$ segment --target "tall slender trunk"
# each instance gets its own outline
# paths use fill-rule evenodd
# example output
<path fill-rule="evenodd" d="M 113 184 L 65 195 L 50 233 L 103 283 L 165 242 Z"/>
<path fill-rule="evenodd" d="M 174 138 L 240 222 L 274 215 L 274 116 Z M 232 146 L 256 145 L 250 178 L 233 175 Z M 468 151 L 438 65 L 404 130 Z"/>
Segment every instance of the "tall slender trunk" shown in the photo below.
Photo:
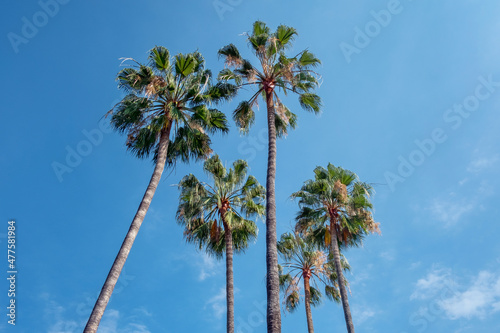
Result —
<path fill-rule="evenodd" d="M 232 235 L 232 231 L 229 225 L 224 221 L 225 234 L 226 252 L 226 291 L 227 313 L 227 333 L 234 333 L 234 292 L 233 269 L 233 250 Z"/>
<path fill-rule="evenodd" d="M 267 274 L 266 278 L 267 296 L 267 333 L 281 333 L 281 319 L 279 295 L 279 278 L 278 265 L 277 242 L 276 219 L 275 188 L 276 164 L 276 137 L 275 116 L 273 98 L 273 89 L 266 89 L 266 97 L 268 124 L 268 159 L 266 189 L 266 262 Z"/>
<path fill-rule="evenodd" d="M 310 277 L 308 276 L 304 276 L 303 278 L 304 282 L 305 298 L 305 305 L 307 321 L 308 329 L 308 333 L 314 333 L 314 330 L 312 316 L 310 301 L 311 301 L 310 286 Z"/>
<path fill-rule="evenodd" d="M 336 270 L 337 274 L 337 278 L 339 287 L 344 314 L 348 333 L 353 333 L 355 332 L 350 310 L 348 299 L 348 297 L 343 275 L 340 257 L 340 252 L 338 244 L 338 237 L 335 225 L 335 217 L 331 215 L 330 218 L 330 227 L 331 239 L 330 250 L 333 255 Z"/>
<path fill-rule="evenodd" d="M 84 330 L 84 333 L 94 333 L 96 332 L 117 281 L 126 261 L 135 239 L 137 235 L 158 185 L 165 166 L 169 141 L 169 137 L 172 124 L 170 122 L 166 129 L 162 130 L 159 143 L 159 147 L 157 161 L 147 189 L 129 229 L 118 253 L 103 286 Z"/>

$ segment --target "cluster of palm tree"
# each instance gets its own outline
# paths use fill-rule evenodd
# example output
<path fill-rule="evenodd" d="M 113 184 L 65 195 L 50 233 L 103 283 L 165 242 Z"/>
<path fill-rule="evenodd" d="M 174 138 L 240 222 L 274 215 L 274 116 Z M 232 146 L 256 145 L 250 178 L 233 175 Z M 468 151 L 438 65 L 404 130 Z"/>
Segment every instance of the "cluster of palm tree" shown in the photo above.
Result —
<path fill-rule="evenodd" d="M 203 182 L 192 174 L 185 176 L 178 185 L 180 193 L 176 220 L 183 226 L 185 239 L 218 258 L 226 257 L 227 332 L 234 333 L 234 307 L 233 254 L 244 251 L 257 236 L 257 226 L 251 218 L 265 216 L 266 230 L 266 250 L 267 332 L 281 333 L 280 288 L 283 292 L 286 310 L 295 310 L 300 300 L 299 283 L 302 278 L 309 333 L 313 331 L 311 306 L 319 305 L 322 295 L 317 284 L 325 285 L 325 295 L 330 299 L 342 303 L 349 333 L 354 332 L 343 271 L 350 267 L 339 250 L 359 244 L 367 233 L 379 231 L 378 224 L 373 221 L 370 199 L 372 189 L 368 184 L 360 182 L 354 173 L 329 164 L 327 168 L 317 167 L 314 171 L 315 179 L 306 181 L 300 190 L 292 195 L 298 202 L 300 208 L 293 233 L 284 234 L 278 243 L 276 227 L 275 179 L 276 175 L 276 140 L 295 127 L 297 118 L 282 101 L 280 94 L 296 93 L 303 109 L 317 113 L 321 107 L 321 98 L 314 93 L 319 77 L 313 69 L 321 63 L 313 54 L 306 50 L 291 56 L 287 54 L 297 34 L 294 28 L 281 25 L 273 32 L 263 22 L 257 21 L 246 37 L 251 50 L 259 62 L 255 65 L 243 58 L 235 45 L 230 44 L 217 51 L 226 64 L 216 79 L 205 66 L 205 61 L 199 52 L 171 56 L 166 48 L 158 46 L 150 50 L 147 64 L 128 59 L 130 65 L 118 73 L 119 87 L 127 94 L 109 113 L 113 128 L 127 135 L 126 147 L 140 158 L 153 158 L 155 167 L 146 191 L 93 309 L 84 332 L 96 332 L 112 293 L 153 197 L 165 167 L 175 167 L 177 161 L 204 160 L 204 170 L 210 178 L 210 183 Z M 242 87 L 255 86 L 255 93 L 247 100 L 241 101 L 233 113 L 233 118 L 242 133 L 247 133 L 255 119 L 255 109 L 259 95 L 264 99 L 267 109 L 268 153 L 266 187 L 261 186 L 255 177 L 247 176 L 248 164 L 243 160 L 236 160 L 228 170 L 219 157 L 212 152 L 210 134 L 229 131 L 226 116 L 214 107 L 235 97 Z M 283 260 L 278 264 L 278 253 Z"/>

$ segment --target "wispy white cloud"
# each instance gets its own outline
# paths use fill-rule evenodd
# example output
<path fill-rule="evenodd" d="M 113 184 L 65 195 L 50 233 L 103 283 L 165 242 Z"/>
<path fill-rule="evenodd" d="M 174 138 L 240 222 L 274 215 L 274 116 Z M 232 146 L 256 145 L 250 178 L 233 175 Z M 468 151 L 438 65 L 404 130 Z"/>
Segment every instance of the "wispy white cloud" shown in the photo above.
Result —
<path fill-rule="evenodd" d="M 409 269 L 409 270 L 413 270 L 416 269 L 421 266 L 422 263 L 419 261 L 417 262 L 411 263 Z"/>
<path fill-rule="evenodd" d="M 68 314 L 65 308 L 51 298 L 53 297 L 48 293 L 40 293 L 40 298 L 44 301 L 46 305 L 44 309 L 45 313 L 44 314 L 46 320 L 51 323 L 47 330 L 48 333 L 75 333 L 82 329 L 82 323 L 78 323 L 77 320 L 70 318 L 68 320 Z"/>
<path fill-rule="evenodd" d="M 108 309 L 104 314 L 102 318 L 101 322 L 99 326 L 99 332 L 106 333 L 113 333 L 117 332 L 118 325 L 118 321 L 120 317 L 120 315 L 119 311 L 112 309 Z"/>
<path fill-rule="evenodd" d="M 226 292 L 225 288 L 221 288 L 218 293 L 207 301 L 206 306 L 207 307 L 211 308 L 215 317 L 215 318 L 220 319 L 226 312 Z"/>
<path fill-rule="evenodd" d="M 396 256 L 396 251 L 392 249 L 385 251 L 380 253 L 380 257 L 385 260 L 390 261 L 391 261 L 395 260 Z"/>
<path fill-rule="evenodd" d="M 452 199 L 445 199 L 437 198 L 432 201 L 430 208 L 432 214 L 438 221 L 444 222 L 445 226 L 451 226 L 456 224 L 462 217 L 464 215 L 475 209 L 475 204 L 471 202 L 467 202 L 465 199 L 457 201 Z"/>
<path fill-rule="evenodd" d="M 139 323 L 129 322 L 123 325 L 121 323 L 124 321 L 129 321 L 130 318 L 123 318 L 118 310 L 110 309 L 105 312 L 99 327 L 99 333 L 151 333 L 147 326 Z"/>
<path fill-rule="evenodd" d="M 500 310 L 500 274 L 496 274 L 486 271 L 481 271 L 477 276 L 473 278 L 470 286 L 466 287 L 464 291 L 456 293 L 453 297 L 447 298 L 440 302 L 440 305 L 444 310 L 447 316 L 451 319 L 457 319 L 464 318 L 469 319 L 473 317 L 483 318 Z"/>
<path fill-rule="evenodd" d="M 481 318 L 485 318 L 500 311 L 500 273 L 493 273 L 489 271 L 482 271 L 471 278 L 469 284 L 457 284 L 452 278 L 450 270 L 445 268 L 435 268 L 424 277 L 418 280 L 409 300 L 426 301 L 432 300 L 441 310 L 441 314 L 445 317 L 452 320 L 461 319 L 469 319 L 473 317 Z"/>
<path fill-rule="evenodd" d="M 467 167 L 467 171 L 471 173 L 475 173 L 476 174 L 494 166 L 499 159 L 499 155 L 492 155 L 494 156 L 475 158 L 477 159 L 472 160 Z"/>
<path fill-rule="evenodd" d="M 212 276 L 216 275 L 220 273 L 222 269 L 222 264 L 215 259 L 215 258 L 210 256 L 205 253 L 202 253 L 201 258 L 201 263 L 199 263 L 200 271 L 199 278 L 200 282 Z"/>
<path fill-rule="evenodd" d="M 361 325 L 368 320 L 376 315 L 376 312 L 372 309 L 366 306 L 363 306 L 362 310 L 358 307 L 353 307 L 353 317 L 355 318 L 356 324 L 357 325 Z"/>
<path fill-rule="evenodd" d="M 73 307 L 64 307 L 54 300 L 49 293 L 42 293 L 40 296 L 47 305 L 45 308 L 45 318 L 50 324 L 46 331 L 49 333 L 78 333 L 82 331 L 86 323 L 86 319 L 78 315 L 76 310 L 72 312 Z M 151 333 L 146 325 L 137 322 L 135 316 L 123 318 L 118 310 L 112 309 L 107 309 L 104 314 L 99 327 L 99 333 Z M 143 307 L 133 310 L 134 315 L 138 311 L 142 313 L 152 315 Z"/>
<path fill-rule="evenodd" d="M 435 297 L 442 291 L 446 289 L 450 289 L 454 288 L 455 284 L 451 276 L 450 270 L 443 268 L 434 267 L 426 276 L 418 280 L 416 284 L 415 288 L 413 292 L 410 296 L 410 300 L 425 300 L 430 299 Z"/>

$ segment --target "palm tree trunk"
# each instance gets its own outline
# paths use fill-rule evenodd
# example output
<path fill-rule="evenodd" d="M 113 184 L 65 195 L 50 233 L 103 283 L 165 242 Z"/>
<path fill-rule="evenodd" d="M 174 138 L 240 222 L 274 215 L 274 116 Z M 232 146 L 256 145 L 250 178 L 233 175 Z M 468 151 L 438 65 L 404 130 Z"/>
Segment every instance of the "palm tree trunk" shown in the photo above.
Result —
<path fill-rule="evenodd" d="M 303 280 L 304 280 L 305 300 L 305 305 L 307 321 L 308 329 L 308 333 L 314 333 L 314 329 L 313 324 L 311 309 L 310 300 L 311 302 L 310 287 L 310 283 L 309 279 L 311 279 L 307 276 L 304 276 Z"/>
<path fill-rule="evenodd" d="M 272 88 L 266 91 L 266 97 L 268 124 L 268 158 L 266 188 L 266 262 L 267 274 L 266 278 L 267 296 L 267 333 L 281 333 L 281 319 L 279 295 L 279 278 L 278 265 L 277 242 L 276 219 L 275 188 L 276 166 L 276 136 L 275 117 Z"/>
<path fill-rule="evenodd" d="M 232 236 L 232 232 L 228 224 L 224 222 L 225 233 L 226 253 L 226 291 L 227 313 L 227 333 L 234 333 L 234 292 L 233 269 L 233 251 Z"/>
<path fill-rule="evenodd" d="M 347 292 L 344 279 L 340 258 L 340 252 L 338 244 L 338 237 L 335 225 L 335 218 L 332 216 L 330 216 L 330 228 L 331 238 L 330 251 L 333 255 L 337 276 L 338 282 L 344 314 L 348 333 L 354 333 L 354 327 L 352 319 L 349 305 Z"/>
<path fill-rule="evenodd" d="M 103 286 L 84 330 L 84 333 L 96 333 L 100 322 L 123 267 L 131 249 L 145 216 L 160 180 L 165 166 L 171 126 L 171 121 L 166 128 L 162 130 L 159 143 L 159 147 L 156 165 L 147 189 L 129 229 L 118 253 Z"/>

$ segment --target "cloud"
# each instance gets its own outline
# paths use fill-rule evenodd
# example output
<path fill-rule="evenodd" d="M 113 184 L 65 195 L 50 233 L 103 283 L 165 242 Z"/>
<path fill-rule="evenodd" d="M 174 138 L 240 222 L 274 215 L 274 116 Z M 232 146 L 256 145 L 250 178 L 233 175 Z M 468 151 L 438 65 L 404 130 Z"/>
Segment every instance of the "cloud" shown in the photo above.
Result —
<path fill-rule="evenodd" d="M 221 319 L 222 317 L 226 312 L 226 292 L 225 288 L 221 288 L 217 294 L 207 301 L 206 306 L 204 307 L 209 307 L 211 308 L 216 319 Z"/>
<path fill-rule="evenodd" d="M 471 285 L 461 292 L 457 293 L 452 297 L 442 300 L 439 304 L 444 310 L 447 316 L 451 319 L 457 319 L 464 318 L 469 319 L 473 317 L 484 318 L 493 313 L 500 311 L 500 274 L 496 274 L 486 271 L 481 271 L 477 276 L 472 279 Z"/>
<path fill-rule="evenodd" d="M 499 159 L 499 155 L 493 155 L 495 156 L 478 158 L 470 162 L 467 168 L 467 171 L 471 173 L 479 173 L 483 171 L 488 168 L 492 167 Z"/>
<path fill-rule="evenodd" d="M 410 300 L 425 300 L 429 299 L 434 298 L 440 293 L 445 290 L 454 288 L 455 284 L 452 278 L 449 270 L 444 268 L 434 268 L 425 277 L 418 280 L 414 291 L 410 296 Z"/>
<path fill-rule="evenodd" d="M 118 322 L 120 316 L 119 311 L 112 309 L 110 309 L 106 311 L 105 312 L 100 323 L 99 328 L 99 332 L 106 333 L 113 333 L 117 332 Z"/>
<path fill-rule="evenodd" d="M 70 319 L 66 318 L 67 316 L 66 309 L 55 301 L 54 301 L 49 293 L 42 293 L 40 296 L 44 301 L 46 305 L 44 310 L 47 321 L 51 323 L 47 330 L 48 333 L 76 333 L 83 329 L 83 324 L 78 322 L 74 319 Z"/>
<path fill-rule="evenodd" d="M 413 270 L 419 268 L 421 266 L 421 262 L 419 261 L 417 262 L 411 263 L 410 268 L 409 266 L 409 270 Z"/>
<path fill-rule="evenodd" d="M 205 253 L 202 253 L 201 260 L 202 262 L 198 265 L 200 268 L 199 280 L 202 281 L 221 272 L 221 265 L 215 258 L 211 257 Z"/>
<path fill-rule="evenodd" d="M 119 324 L 122 320 L 119 310 L 109 309 L 105 313 L 102 319 L 101 323 L 99 327 L 99 333 L 151 333 L 145 325 L 137 323 L 128 323 L 123 326 Z"/>
<path fill-rule="evenodd" d="M 396 251 L 395 251 L 392 249 L 389 250 L 381 253 L 380 252 L 380 257 L 385 260 L 390 261 L 391 261 L 395 260 L 396 256 Z"/>
<path fill-rule="evenodd" d="M 483 319 L 500 311 L 500 273 L 494 273 L 487 271 L 481 271 L 477 275 L 472 277 L 467 285 L 459 285 L 455 283 L 451 276 L 450 270 L 445 268 L 435 268 L 425 276 L 417 281 L 415 288 L 409 299 L 429 302 L 431 300 L 440 309 L 442 315 L 452 320 L 463 319 L 470 319 L 474 317 Z"/>
<path fill-rule="evenodd" d="M 71 307 L 65 307 L 56 302 L 49 293 L 41 293 L 40 298 L 46 303 L 45 312 L 45 318 L 50 324 L 46 331 L 49 333 L 79 333 L 84 329 L 87 319 L 77 315 L 77 311 L 70 311 Z M 122 319 L 119 311 L 114 309 L 107 309 L 104 314 L 99 327 L 99 333 L 151 333 L 145 325 L 135 322 L 134 315 L 130 317 Z M 139 311 L 142 314 L 147 314 L 152 315 L 143 307 L 131 311 L 135 314 Z M 121 324 L 125 321 L 128 323 Z"/>
<path fill-rule="evenodd" d="M 468 202 L 464 199 L 459 201 L 460 202 L 450 200 L 440 199 L 434 199 L 430 207 L 431 212 L 437 220 L 445 223 L 445 226 L 451 226 L 456 224 L 461 218 L 465 214 L 475 209 L 475 204 L 472 202 Z"/>
<path fill-rule="evenodd" d="M 375 316 L 376 312 L 373 310 L 364 306 L 363 305 L 363 310 L 361 310 L 356 307 L 353 308 L 353 317 L 354 317 L 356 321 L 356 325 L 361 325 L 369 319 Z"/>

